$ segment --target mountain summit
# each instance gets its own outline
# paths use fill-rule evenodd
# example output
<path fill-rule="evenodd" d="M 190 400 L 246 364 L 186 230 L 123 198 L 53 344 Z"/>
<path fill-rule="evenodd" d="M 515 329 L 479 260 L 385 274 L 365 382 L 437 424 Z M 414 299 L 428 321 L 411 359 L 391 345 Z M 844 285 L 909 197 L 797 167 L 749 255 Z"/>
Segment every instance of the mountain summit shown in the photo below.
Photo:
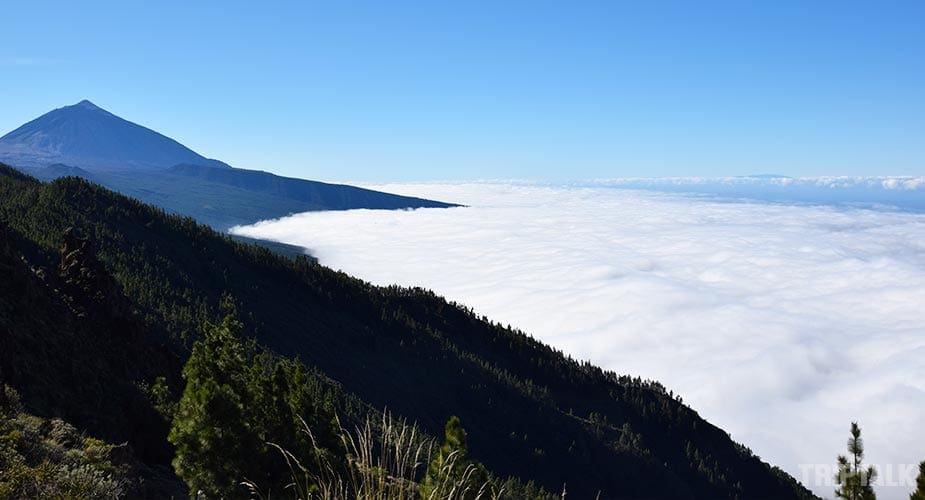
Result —
<path fill-rule="evenodd" d="M 152 130 L 121 118 L 99 107 L 88 100 L 84 100 L 76 104 L 56 109 L 29 122 L 0 138 L 0 161 L 19 166 L 30 167 L 42 167 L 54 164 L 63 164 L 88 170 L 137 169 L 163 169 L 179 164 L 190 164 L 215 167 L 229 167 L 222 162 L 206 158 L 174 140 Z"/>

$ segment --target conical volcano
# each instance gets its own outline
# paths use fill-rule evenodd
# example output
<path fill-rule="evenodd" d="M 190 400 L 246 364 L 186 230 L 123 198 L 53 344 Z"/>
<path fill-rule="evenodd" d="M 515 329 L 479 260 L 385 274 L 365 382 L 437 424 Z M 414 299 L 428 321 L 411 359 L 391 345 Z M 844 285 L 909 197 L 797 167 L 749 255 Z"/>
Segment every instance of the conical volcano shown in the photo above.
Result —
<path fill-rule="evenodd" d="M 99 107 L 86 99 L 76 104 L 56 109 L 29 122 L 0 138 L 0 161 L 19 166 L 30 167 L 41 167 L 54 164 L 62 164 L 87 170 L 140 169 L 163 169 L 179 164 L 187 164 L 216 167 L 228 167 L 223 162 L 206 158 L 176 141 L 152 130 L 121 118 Z"/>

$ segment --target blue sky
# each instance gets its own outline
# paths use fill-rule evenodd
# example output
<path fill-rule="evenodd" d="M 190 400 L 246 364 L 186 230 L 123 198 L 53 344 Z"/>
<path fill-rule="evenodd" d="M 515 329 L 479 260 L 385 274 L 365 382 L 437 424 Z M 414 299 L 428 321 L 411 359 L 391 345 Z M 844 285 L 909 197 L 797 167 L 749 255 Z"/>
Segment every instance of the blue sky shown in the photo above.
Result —
<path fill-rule="evenodd" d="M 792 175 L 925 175 L 925 2 L 780 1 L 768 2 L 567 2 L 498 0 L 485 2 L 93 2 L 91 7 L 78 7 L 75 2 L 14 2 L 3 5 L 5 23 L 0 35 L 0 129 L 4 133 L 46 111 L 87 98 L 117 114 L 174 137 L 199 152 L 244 168 L 257 168 L 300 177 L 366 181 L 505 178 L 574 179 L 628 176 L 739 175 L 771 172 Z"/>

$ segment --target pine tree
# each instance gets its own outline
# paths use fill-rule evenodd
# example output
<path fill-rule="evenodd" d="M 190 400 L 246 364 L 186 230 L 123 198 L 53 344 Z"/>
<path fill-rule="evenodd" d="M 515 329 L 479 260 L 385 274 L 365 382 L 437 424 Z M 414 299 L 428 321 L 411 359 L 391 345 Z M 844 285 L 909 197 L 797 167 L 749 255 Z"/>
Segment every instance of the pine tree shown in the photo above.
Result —
<path fill-rule="evenodd" d="M 919 464 L 919 474 L 917 478 L 916 485 L 916 489 L 910 496 L 910 500 L 925 500 L 925 460 Z"/>
<path fill-rule="evenodd" d="M 204 329 L 204 338 L 194 344 L 192 353 L 183 371 L 186 387 L 180 401 L 168 439 L 176 448 L 174 467 L 178 475 L 188 484 L 193 495 L 201 492 L 210 497 L 237 498 L 244 494 L 237 484 L 243 479 L 254 475 L 252 451 L 260 447 L 260 442 L 244 415 L 245 403 L 242 396 L 247 393 L 240 376 L 244 373 L 245 354 L 241 336 L 241 324 L 228 315 L 220 325 L 207 324 Z"/>
<path fill-rule="evenodd" d="M 471 461 L 468 457 L 467 436 L 458 416 L 451 416 L 446 425 L 444 441 L 429 465 L 427 473 L 421 488 L 421 495 L 423 499 L 428 500 L 448 498 L 464 500 L 475 499 L 488 481 L 488 473 L 481 464 Z"/>
<path fill-rule="evenodd" d="M 291 481 L 291 472 L 286 460 L 270 442 L 284 447 L 301 463 L 311 463 L 317 445 L 337 463 L 344 457 L 337 435 L 333 409 L 322 406 L 310 386 L 308 373 L 304 365 L 296 361 L 280 359 L 267 352 L 259 353 L 255 343 L 243 339 L 243 326 L 236 318 L 236 309 L 231 299 L 226 298 L 223 308 L 228 314 L 219 326 L 208 323 L 203 327 L 203 338 L 193 344 L 192 353 L 183 370 L 186 386 L 178 405 L 164 413 L 173 413 L 172 428 L 168 438 L 176 449 L 174 469 L 196 495 L 200 491 L 208 497 L 236 498 L 246 496 L 241 483 L 247 480 L 270 492 L 282 491 Z M 305 424 L 312 428 L 312 442 L 303 430 Z"/>
<path fill-rule="evenodd" d="M 862 462 L 864 454 L 863 441 L 861 437 L 861 430 L 856 422 L 852 422 L 850 431 L 851 435 L 847 443 L 849 456 L 838 455 L 838 472 L 835 478 L 839 487 L 835 492 L 836 497 L 851 500 L 872 500 L 876 498 L 872 488 L 872 484 L 876 477 L 876 470 L 871 466 L 863 469 Z"/>

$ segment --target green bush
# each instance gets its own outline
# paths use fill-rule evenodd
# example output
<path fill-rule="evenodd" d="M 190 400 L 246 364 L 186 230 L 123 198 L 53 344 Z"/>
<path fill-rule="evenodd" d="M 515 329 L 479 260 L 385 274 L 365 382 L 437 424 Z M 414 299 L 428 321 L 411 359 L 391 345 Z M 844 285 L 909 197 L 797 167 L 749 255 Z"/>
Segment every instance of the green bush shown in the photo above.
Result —
<path fill-rule="evenodd" d="M 20 397 L 13 391 L 5 386 L 8 401 L 0 411 L 0 498 L 118 498 L 123 496 L 134 486 L 128 478 L 129 467 L 124 464 L 116 464 L 114 458 L 119 447 L 82 435 L 71 425 L 59 419 L 46 420 L 23 412 L 18 403 Z"/>

